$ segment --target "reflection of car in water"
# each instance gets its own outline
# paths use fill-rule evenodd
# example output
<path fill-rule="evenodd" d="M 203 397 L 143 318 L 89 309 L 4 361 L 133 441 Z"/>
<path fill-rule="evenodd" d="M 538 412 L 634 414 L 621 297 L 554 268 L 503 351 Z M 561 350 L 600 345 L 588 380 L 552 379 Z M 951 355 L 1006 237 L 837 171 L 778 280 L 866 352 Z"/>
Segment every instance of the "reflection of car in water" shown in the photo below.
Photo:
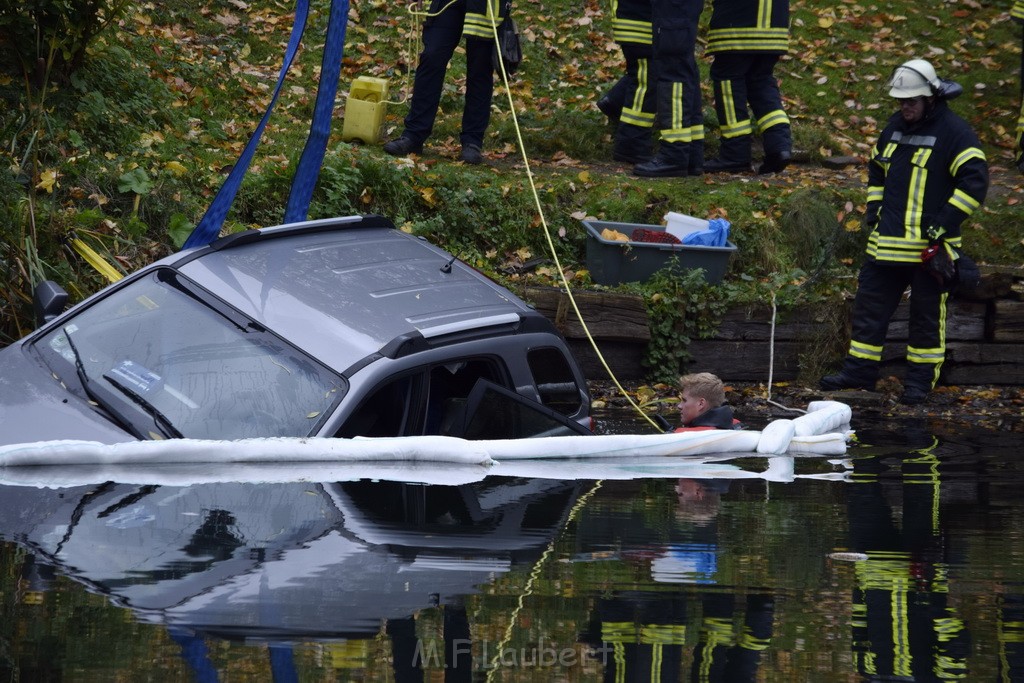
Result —
<path fill-rule="evenodd" d="M 140 439 L 180 437 L 218 439 L 271 436 L 396 436 L 442 434 L 472 438 L 518 438 L 538 435 L 589 433 L 589 399 L 583 375 L 553 324 L 505 288 L 422 239 L 402 232 L 380 216 L 355 216 L 245 231 L 158 261 L 108 287 L 62 314 L 66 294 L 50 281 L 36 290 L 41 329 L 0 352 L 0 445 L 55 439 L 81 439 L 111 443 Z M 473 410 L 493 403 L 472 395 L 486 387 L 515 403 L 514 409 L 500 412 L 501 420 L 474 418 Z"/>
<path fill-rule="evenodd" d="M 562 526 L 579 493 L 577 482 L 491 478 L 482 482 L 453 486 L 360 482 L 325 484 L 215 484 L 183 488 L 110 484 L 99 487 L 57 490 L 4 487 L 0 501 L 0 538 L 17 542 L 34 555 L 34 570 L 43 577 L 47 565 L 134 611 L 139 620 L 212 636 L 264 640 L 364 638 L 378 633 L 383 620 L 401 620 L 423 609 L 456 601 L 519 563 L 533 563 Z"/>

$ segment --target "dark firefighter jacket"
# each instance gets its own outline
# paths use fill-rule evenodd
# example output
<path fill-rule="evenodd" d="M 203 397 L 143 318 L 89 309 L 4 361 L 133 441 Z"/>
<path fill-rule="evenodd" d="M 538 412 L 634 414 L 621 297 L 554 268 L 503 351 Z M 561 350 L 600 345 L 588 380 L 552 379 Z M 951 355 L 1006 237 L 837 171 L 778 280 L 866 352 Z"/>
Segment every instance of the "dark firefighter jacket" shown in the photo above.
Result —
<path fill-rule="evenodd" d="M 652 8 L 650 0 L 612 0 L 613 18 L 613 35 L 616 43 L 637 43 L 647 45 L 652 45 Z"/>
<path fill-rule="evenodd" d="M 986 196 L 988 185 L 988 166 L 977 137 L 966 122 L 950 110 L 944 100 L 936 100 L 933 109 L 918 123 L 908 126 L 898 112 L 892 116 L 871 152 L 868 167 L 868 193 L 867 214 L 869 223 L 877 219 L 868 242 L 867 255 L 878 261 L 901 263 L 920 263 L 922 250 L 929 245 L 928 228 L 944 228 L 946 243 L 953 248 L 961 246 L 961 223 L 978 208 Z"/>
<path fill-rule="evenodd" d="M 505 4 L 499 0 L 467 0 L 463 31 L 463 36 L 490 40 L 494 39 L 494 27 L 501 23 L 504 17 L 501 13 Z"/>
<path fill-rule="evenodd" d="M 724 52 L 742 52 L 787 53 L 789 43 L 789 0 L 714 0 L 709 27 L 707 53 Z"/>

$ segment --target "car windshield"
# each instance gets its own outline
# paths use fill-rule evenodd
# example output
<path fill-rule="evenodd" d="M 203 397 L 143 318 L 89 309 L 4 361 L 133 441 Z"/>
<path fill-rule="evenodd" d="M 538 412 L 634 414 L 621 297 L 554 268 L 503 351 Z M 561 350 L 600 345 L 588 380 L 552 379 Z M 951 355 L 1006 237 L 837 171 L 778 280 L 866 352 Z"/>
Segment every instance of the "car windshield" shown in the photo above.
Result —
<path fill-rule="evenodd" d="M 210 297 L 172 271 L 163 270 L 125 286 L 81 312 L 37 342 L 36 347 L 67 387 L 101 405 L 118 418 L 130 417 L 132 431 L 154 438 L 179 435 L 190 438 L 229 439 L 263 436 L 308 436 L 315 431 L 347 389 L 344 379 L 247 318 Z"/>

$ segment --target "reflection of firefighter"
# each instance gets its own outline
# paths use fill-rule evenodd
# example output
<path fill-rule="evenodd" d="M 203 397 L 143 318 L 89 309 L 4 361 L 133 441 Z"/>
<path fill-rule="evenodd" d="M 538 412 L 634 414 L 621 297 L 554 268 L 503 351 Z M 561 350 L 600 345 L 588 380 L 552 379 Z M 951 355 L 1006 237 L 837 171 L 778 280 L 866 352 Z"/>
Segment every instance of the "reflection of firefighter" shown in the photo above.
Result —
<path fill-rule="evenodd" d="M 582 639 L 596 647 L 598 659 L 604 663 L 604 682 L 673 682 L 679 680 L 682 654 L 686 631 L 686 612 L 685 603 L 681 596 L 657 593 L 625 593 L 613 598 L 599 601 L 589 633 Z"/>
<path fill-rule="evenodd" d="M 1024 681 L 1024 595 L 1018 594 L 1009 594 L 1000 596 L 1000 607 L 998 627 L 998 643 L 999 649 L 997 681 L 1004 682 Z"/>
<path fill-rule="evenodd" d="M 939 513 L 940 491 L 939 462 L 933 452 L 937 442 L 929 436 L 930 444 L 902 461 L 902 480 L 896 481 L 880 479 L 877 473 L 855 470 L 855 482 L 848 498 L 851 548 L 867 553 L 867 560 L 857 563 L 853 608 L 853 648 L 859 671 L 871 680 L 954 680 L 967 678 L 966 660 L 969 649 L 969 634 L 955 609 L 948 605 L 948 581 Z"/>
<path fill-rule="evenodd" d="M 696 683 L 740 683 L 756 680 L 761 654 L 768 646 L 772 631 L 774 601 L 770 595 L 755 594 L 747 595 L 741 623 L 735 619 L 736 595 L 723 592 L 702 593 L 698 596 L 688 594 L 643 592 L 639 593 L 624 593 L 599 602 L 589 632 L 583 639 L 595 647 L 597 658 L 604 663 L 604 682 L 673 682 L 683 680 L 682 665 L 687 632 L 687 604 L 702 608 L 698 642 L 694 645 L 690 680 Z"/>
<path fill-rule="evenodd" d="M 739 683 L 756 680 L 761 653 L 769 646 L 774 610 L 774 601 L 770 595 L 754 594 L 746 596 L 746 609 L 742 626 L 737 627 L 734 617 L 734 596 L 729 594 L 708 593 L 702 596 L 703 612 L 700 639 L 694 654 L 691 680 L 697 683 Z"/>

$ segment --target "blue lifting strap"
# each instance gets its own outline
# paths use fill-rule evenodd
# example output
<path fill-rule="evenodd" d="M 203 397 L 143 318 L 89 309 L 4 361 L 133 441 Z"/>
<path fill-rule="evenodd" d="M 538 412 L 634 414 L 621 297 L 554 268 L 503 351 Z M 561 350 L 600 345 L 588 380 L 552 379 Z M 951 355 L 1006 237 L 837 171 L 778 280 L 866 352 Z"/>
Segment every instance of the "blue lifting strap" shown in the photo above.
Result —
<path fill-rule="evenodd" d="M 283 85 L 286 74 L 296 55 L 308 16 L 309 0 L 297 0 L 294 23 L 286 51 L 285 57 L 271 101 L 259 124 L 249 140 L 245 148 L 198 225 L 194 229 L 183 245 L 183 249 L 207 245 L 217 238 L 224 220 L 231 206 L 277 100 Z"/>
<path fill-rule="evenodd" d="M 317 181 L 325 153 L 332 122 L 338 81 L 340 77 L 350 0 L 332 0 L 317 96 L 310 131 L 294 176 L 284 217 L 285 224 L 306 220 L 311 197 Z"/>

